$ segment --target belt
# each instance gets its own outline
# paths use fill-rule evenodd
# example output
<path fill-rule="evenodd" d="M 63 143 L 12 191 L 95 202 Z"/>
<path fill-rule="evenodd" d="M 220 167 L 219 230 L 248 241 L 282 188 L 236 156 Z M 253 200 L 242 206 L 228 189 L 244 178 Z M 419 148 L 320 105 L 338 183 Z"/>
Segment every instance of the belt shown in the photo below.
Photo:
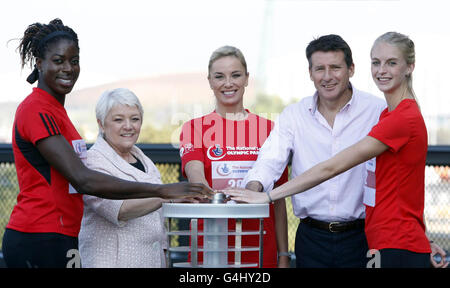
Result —
<path fill-rule="evenodd" d="M 306 217 L 308 218 L 301 219 L 300 223 L 304 223 L 312 227 L 331 232 L 335 233 L 336 232 L 343 232 L 351 230 L 362 229 L 364 229 L 364 225 L 365 221 L 364 219 L 358 219 L 353 221 L 343 222 L 326 222 L 313 219 L 314 218 Z"/>

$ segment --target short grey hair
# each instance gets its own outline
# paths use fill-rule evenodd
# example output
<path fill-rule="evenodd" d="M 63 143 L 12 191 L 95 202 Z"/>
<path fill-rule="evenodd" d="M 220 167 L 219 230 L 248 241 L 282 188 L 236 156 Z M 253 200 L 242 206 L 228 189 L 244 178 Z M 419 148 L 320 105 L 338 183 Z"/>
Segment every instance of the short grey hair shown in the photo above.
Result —
<path fill-rule="evenodd" d="M 107 115 L 114 106 L 119 105 L 136 106 L 141 114 L 141 119 L 143 116 L 143 109 L 141 104 L 137 96 L 133 92 L 126 88 L 118 88 L 113 90 L 108 90 L 102 93 L 96 105 L 95 113 L 96 111 L 96 117 L 101 123 L 103 126 Z"/>

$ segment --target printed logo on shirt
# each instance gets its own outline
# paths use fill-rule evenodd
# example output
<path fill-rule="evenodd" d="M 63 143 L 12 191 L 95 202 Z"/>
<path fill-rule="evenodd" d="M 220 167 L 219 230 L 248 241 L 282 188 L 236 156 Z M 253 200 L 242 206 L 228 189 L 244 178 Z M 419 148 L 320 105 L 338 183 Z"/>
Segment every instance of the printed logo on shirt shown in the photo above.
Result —
<path fill-rule="evenodd" d="M 225 151 L 220 146 L 220 144 L 215 144 L 215 146 L 210 146 L 207 151 L 207 156 L 209 159 L 214 161 L 219 160 L 226 156 L 226 153 L 224 153 Z"/>
<path fill-rule="evenodd" d="M 220 163 L 222 164 L 217 165 L 216 171 L 218 175 L 223 176 L 227 176 L 231 174 L 232 172 L 232 170 L 226 162 Z"/>
<path fill-rule="evenodd" d="M 75 152 L 81 160 L 82 160 L 84 164 L 87 158 L 87 147 L 85 142 L 83 139 L 79 139 L 77 140 L 72 140 L 72 144 Z"/>
<path fill-rule="evenodd" d="M 182 157 L 187 154 L 193 151 L 194 151 L 194 147 L 192 143 L 187 143 L 183 145 L 180 149 L 180 157 Z"/>
<path fill-rule="evenodd" d="M 234 188 L 237 187 L 241 187 L 243 179 L 248 172 L 252 167 L 255 161 L 216 161 L 211 163 L 212 170 L 211 168 L 212 189 L 225 189 L 230 187 Z"/>
<path fill-rule="evenodd" d="M 47 131 L 50 136 L 55 135 L 61 135 L 61 133 L 57 124 L 53 117 L 53 116 L 50 115 L 46 113 L 39 113 L 41 119 L 45 127 L 46 127 Z"/>

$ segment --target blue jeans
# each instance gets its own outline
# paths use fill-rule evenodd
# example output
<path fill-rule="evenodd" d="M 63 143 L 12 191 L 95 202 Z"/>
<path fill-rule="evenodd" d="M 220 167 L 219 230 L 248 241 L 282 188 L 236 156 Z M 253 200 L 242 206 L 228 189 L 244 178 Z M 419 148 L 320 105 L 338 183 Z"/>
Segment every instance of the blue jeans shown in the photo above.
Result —
<path fill-rule="evenodd" d="M 342 232 L 335 233 L 311 227 L 304 223 L 300 223 L 297 230 L 295 242 L 296 266 L 298 268 L 365 268 L 369 258 L 365 257 L 368 250 L 368 246 L 365 234 L 363 229 L 358 229 Z"/>

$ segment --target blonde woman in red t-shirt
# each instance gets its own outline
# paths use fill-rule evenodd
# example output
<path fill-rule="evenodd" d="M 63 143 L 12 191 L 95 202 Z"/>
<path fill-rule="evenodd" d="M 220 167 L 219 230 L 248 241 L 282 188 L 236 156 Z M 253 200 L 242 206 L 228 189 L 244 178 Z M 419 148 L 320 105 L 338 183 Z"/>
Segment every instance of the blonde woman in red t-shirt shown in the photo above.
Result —
<path fill-rule="evenodd" d="M 244 108 L 243 101 L 244 93 L 248 83 L 249 75 L 246 62 L 242 52 L 237 48 L 230 46 L 223 46 L 213 52 L 209 61 L 207 78 L 216 100 L 215 111 L 199 118 L 192 119 L 184 124 L 180 139 L 180 151 L 183 174 L 193 183 L 202 183 L 214 189 L 219 190 L 229 187 L 239 187 L 242 180 L 257 158 L 259 150 L 268 136 L 273 126 L 273 122 L 257 115 Z M 270 217 L 264 220 L 264 229 L 266 233 L 263 238 L 263 267 L 267 268 L 276 267 L 289 267 L 289 259 L 287 235 L 287 218 L 284 198 L 270 205 Z M 259 259 L 257 251 L 243 251 L 242 256 L 242 264 L 257 263 Z M 244 219 L 242 223 L 242 229 L 249 231 L 258 229 L 259 222 L 255 219 Z M 244 236 L 242 240 L 242 246 L 253 246 L 258 245 L 259 238 L 255 236 Z M 278 185 L 288 181 L 287 168 L 278 181 Z M 229 220 L 229 228 L 234 230 L 234 220 Z M 229 246 L 233 245 L 235 237 L 229 237 Z M 233 260 L 233 254 L 229 252 L 229 261 Z M 202 253 L 197 260 L 202 261 Z M 199 230 L 204 227 L 200 222 Z"/>
<path fill-rule="evenodd" d="M 405 35 L 394 32 L 388 32 L 376 39 L 371 51 L 371 68 L 373 80 L 379 89 L 384 93 L 388 106 L 381 114 L 378 124 L 374 126 L 368 136 L 328 160 L 318 164 L 287 183 L 265 194 L 239 190 L 225 191 L 235 200 L 256 203 L 265 203 L 305 191 L 357 165 L 366 161 L 367 175 L 365 187 L 364 202 L 366 206 L 366 232 L 369 248 L 380 251 L 380 267 L 412 267 L 423 268 L 430 267 L 430 255 L 438 253 L 444 257 L 444 251 L 434 243 L 430 245 L 426 235 L 423 217 L 424 203 L 424 176 L 427 147 L 427 133 L 424 121 L 412 87 L 412 75 L 415 65 L 414 43 Z M 436 263 L 432 256 L 431 261 L 434 267 L 447 267 L 447 262 Z"/>

